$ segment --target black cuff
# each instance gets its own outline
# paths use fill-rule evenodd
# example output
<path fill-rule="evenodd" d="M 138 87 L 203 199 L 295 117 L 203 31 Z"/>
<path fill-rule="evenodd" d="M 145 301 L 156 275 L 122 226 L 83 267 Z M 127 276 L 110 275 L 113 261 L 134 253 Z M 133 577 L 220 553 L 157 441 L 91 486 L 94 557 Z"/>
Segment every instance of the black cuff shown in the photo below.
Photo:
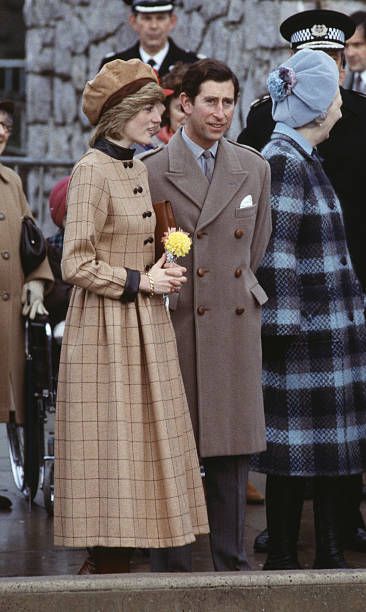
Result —
<path fill-rule="evenodd" d="M 140 272 L 137 270 L 133 270 L 126 267 L 127 275 L 123 293 L 120 297 L 120 301 L 124 303 L 131 302 L 135 301 L 137 294 L 139 290 L 140 280 Z"/>

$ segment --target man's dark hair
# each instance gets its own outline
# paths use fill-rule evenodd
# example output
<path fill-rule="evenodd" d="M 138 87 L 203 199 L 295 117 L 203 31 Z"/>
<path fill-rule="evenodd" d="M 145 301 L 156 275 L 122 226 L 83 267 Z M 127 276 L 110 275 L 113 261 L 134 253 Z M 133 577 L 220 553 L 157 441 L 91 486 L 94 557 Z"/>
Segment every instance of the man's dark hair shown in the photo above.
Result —
<path fill-rule="evenodd" d="M 350 19 L 353 21 L 356 26 L 356 28 L 360 26 L 364 27 L 363 28 L 364 37 L 366 40 L 366 11 L 357 11 L 350 15 Z"/>
<path fill-rule="evenodd" d="M 193 102 L 195 98 L 199 93 L 201 84 L 210 80 L 218 82 L 220 83 L 231 80 L 234 86 L 234 100 L 237 101 L 239 93 L 239 83 L 237 77 L 227 65 L 217 60 L 211 59 L 202 59 L 190 65 L 182 80 L 182 90 Z"/>

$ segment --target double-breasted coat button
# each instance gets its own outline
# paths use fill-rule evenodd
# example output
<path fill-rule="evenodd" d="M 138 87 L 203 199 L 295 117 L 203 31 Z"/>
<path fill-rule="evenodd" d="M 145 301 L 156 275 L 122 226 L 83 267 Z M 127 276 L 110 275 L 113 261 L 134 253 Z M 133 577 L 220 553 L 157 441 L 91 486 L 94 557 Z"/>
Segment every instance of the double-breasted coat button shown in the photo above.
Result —
<path fill-rule="evenodd" d="M 242 272 L 241 268 L 237 268 L 235 271 L 235 273 L 234 273 L 236 278 L 237 278 L 241 277 L 242 273 Z"/>
<path fill-rule="evenodd" d="M 205 314 L 205 313 L 208 309 L 206 307 L 202 306 L 198 306 L 197 309 L 197 314 L 201 316 Z"/>
<path fill-rule="evenodd" d="M 244 231 L 241 229 L 236 229 L 234 233 L 235 238 L 239 239 L 244 235 Z"/>
<path fill-rule="evenodd" d="M 143 218 L 151 217 L 152 213 L 151 211 L 145 211 L 142 215 Z"/>
<path fill-rule="evenodd" d="M 199 277 L 203 277 L 209 270 L 204 268 L 199 267 L 197 270 L 197 274 Z"/>
<path fill-rule="evenodd" d="M 128 163 L 127 162 L 123 162 L 124 169 L 125 168 L 129 167 L 128 166 Z"/>
<path fill-rule="evenodd" d="M 245 308 L 241 307 L 237 307 L 235 312 L 236 312 L 237 315 L 241 315 L 245 312 Z"/>
<path fill-rule="evenodd" d="M 131 168 L 133 167 L 133 162 L 131 161 L 128 162 L 128 167 Z"/>
<path fill-rule="evenodd" d="M 10 298 L 10 293 L 4 291 L 2 294 L 2 300 L 4 301 L 8 301 Z"/>
<path fill-rule="evenodd" d="M 154 238 L 152 236 L 148 237 L 148 238 L 144 240 L 144 245 L 151 243 L 155 242 L 154 241 Z"/>
<path fill-rule="evenodd" d="M 0 221 L 5 220 L 5 214 L 2 212 L 0 212 Z"/>
<path fill-rule="evenodd" d="M 1 255 L 3 259 L 8 260 L 10 257 L 10 253 L 7 251 L 2 251 Z"/>
<path fill-rule="evenodd" d="M 340 261 L 342 265 L 346 265 L 347 264 L 347 260 L 346 256 L 342 256 L 340 260 Z"/>
<path fill-rule="evenodd" d="M 133 189 L 133 193 L 136 195 L 138 193 L 138 189 L 136 187 Z"/>
<path fill-rule="evenodd" d="M 138 193 L 142 193 L 143 191 L 143 190 L 142 186 L 138 186 L 137 189 Z"/>

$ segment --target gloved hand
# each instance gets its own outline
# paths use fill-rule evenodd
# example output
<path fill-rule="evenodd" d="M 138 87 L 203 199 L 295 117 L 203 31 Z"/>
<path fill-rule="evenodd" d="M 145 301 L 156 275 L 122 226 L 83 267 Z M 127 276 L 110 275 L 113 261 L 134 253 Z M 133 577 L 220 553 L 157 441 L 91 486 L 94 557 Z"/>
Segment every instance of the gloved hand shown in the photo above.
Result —
<path fill-rule="evenodd" d="M 21 302 L 24 306 L 23 307 L 22 314 L 26 317 L 29 313 L 29 318 L 33 320 L 37 315 L 48 315 L 48 312 L 44 306 L 43 302 L 44 296 L 44 285 L 43 281 L 36 280 L 32 280 L 24 284 L 21 298 Z M 28 296 L 29 294 L 29 304 L 28 302 Z"/>

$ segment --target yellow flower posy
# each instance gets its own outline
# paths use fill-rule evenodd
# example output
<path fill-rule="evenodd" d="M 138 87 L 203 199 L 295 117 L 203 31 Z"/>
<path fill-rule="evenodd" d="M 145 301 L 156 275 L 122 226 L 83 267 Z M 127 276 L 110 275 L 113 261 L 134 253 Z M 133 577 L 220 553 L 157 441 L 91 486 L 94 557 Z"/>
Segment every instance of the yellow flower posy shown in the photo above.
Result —
<path fill-rule="evenodd" d="M 188 233 L 180 229 L 173 228 L 169 228 L 162 239 L 166 253 L 167 253 L 167 260 L 172 263 L 178 257 L 182 257 L 188 254 L 192 245 L 192 241 Z"/>

